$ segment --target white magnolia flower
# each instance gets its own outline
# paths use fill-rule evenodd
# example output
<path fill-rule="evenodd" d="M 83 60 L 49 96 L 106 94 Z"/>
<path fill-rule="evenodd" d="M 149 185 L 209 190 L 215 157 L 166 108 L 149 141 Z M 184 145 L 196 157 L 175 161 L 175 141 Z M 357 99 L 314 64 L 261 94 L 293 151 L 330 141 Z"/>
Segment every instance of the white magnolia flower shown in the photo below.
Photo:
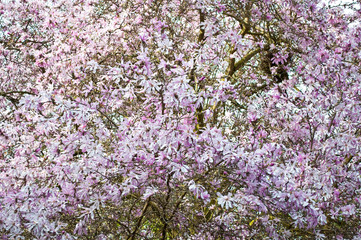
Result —
<path fill-rule="evenodd" d="M 233 207 L 233 198 L 231 193 L 227 193 L 229 194 L 225 196 L 221 195 L 223 194 L 217 193 L 218 197 L 217 200 L 219 205 L 221 205 L 222 209 L 224 206 L 227 210 L 228 209 Z"/>

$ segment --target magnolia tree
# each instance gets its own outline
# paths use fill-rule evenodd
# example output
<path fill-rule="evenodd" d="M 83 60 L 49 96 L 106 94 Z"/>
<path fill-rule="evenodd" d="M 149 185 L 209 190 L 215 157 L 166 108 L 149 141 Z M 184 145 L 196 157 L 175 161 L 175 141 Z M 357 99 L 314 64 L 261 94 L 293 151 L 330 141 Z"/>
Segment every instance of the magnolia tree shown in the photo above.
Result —
<path fill-rule="evenodd" d="M 317 0 L 179 0 L 168 1 L 140 0 L 3 0 L 0 4 L 0 177 L 0 235 L 5 239 L 360 239 L 361 209 L 361 20 L 360 2 L 324 3 Z"/>

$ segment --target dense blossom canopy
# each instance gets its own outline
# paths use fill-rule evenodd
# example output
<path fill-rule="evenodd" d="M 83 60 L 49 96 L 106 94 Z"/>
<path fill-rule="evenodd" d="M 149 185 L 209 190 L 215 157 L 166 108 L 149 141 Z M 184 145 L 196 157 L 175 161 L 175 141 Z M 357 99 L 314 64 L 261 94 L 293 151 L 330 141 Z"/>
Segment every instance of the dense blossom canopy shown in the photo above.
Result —
<path fill-rule="evenodd" d="M 361 239 L 361 59 L 361 13 L 359 0 L 342 3 L 308 0 L 2 0 L 0 7 L 0 235 L 6 239 Z"/>

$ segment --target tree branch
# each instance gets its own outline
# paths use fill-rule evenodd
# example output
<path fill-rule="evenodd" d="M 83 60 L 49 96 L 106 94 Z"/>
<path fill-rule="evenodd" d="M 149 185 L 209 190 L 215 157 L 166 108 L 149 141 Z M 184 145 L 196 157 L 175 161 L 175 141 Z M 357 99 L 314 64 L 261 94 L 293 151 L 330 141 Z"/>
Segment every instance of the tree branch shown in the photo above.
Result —
<path fill-rule="evenodd" d="M 144 217 L 145 213 L 147 210 L 149 206 L 150 202 L 150 197 L 149 197 L 146 202 L 146 204 L 145 204 L 141 213 L 141 214 L 140 218 L 139 218 L 134 230 L 133 230 L 132 234 L 126 239 L 134 240 L 137 232 L 139 228 Z"/>

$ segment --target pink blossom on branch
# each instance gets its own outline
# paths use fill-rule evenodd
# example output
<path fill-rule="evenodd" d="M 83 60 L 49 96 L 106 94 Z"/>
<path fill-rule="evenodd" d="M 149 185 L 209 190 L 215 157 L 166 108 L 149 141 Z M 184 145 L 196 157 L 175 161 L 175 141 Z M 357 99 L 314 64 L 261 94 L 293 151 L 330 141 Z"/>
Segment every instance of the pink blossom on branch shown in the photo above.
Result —
<path fill-rule="evenodd" d="M 79 1 L 16 0 L 0 2 L 0 236 L 5 239 L 276 239 L 356 239 L 360 237 L 361 181 L 360 140 L 361 104 L 360 65 L 361 47 L 359 2 L 328 6 L 318 0 L 286 1 L 275 0 L 259 1 L 194 0 L 174 1 L 118 1 L 90 0 Z"/>

